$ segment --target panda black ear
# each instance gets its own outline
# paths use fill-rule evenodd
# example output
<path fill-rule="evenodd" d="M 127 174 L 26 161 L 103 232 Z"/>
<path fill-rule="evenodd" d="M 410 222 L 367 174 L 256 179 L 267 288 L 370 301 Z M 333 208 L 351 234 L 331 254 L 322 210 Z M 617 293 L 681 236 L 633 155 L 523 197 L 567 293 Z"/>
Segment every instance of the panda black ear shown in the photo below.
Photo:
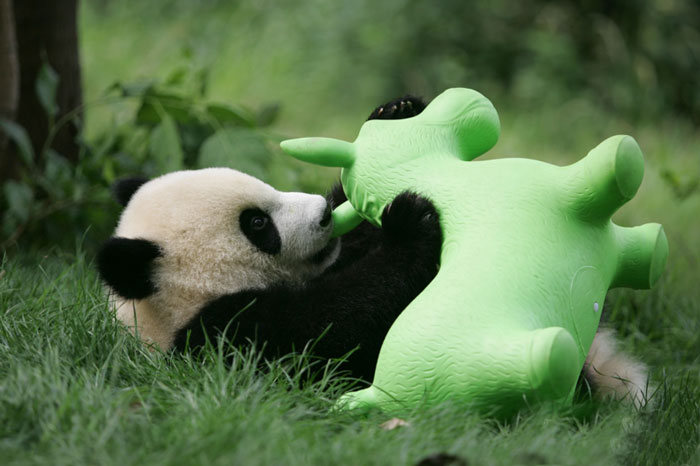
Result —
<path fill-rule="evenodd" d="M 162 251 L 156 243 L 143 239 L 133 239 L 118 237 L 112 237 L 103 244 L 97 256 L 97 265 L 99 274 L 106 284 L 110 286 L 117 294 L 126 299 L 142 299 L 148 297 L 156 291 L 156 287 L 153 281 L 153 272 L 154 260 L 163 255 Z"/>
<path fill-rule="evenodd" d="M 125 207 L 133 195 L 142 185 L 149 181 L 149 179 L 145 177 L 136 176 L 132 177 L 122 178 L 115 181 L 111 188 L 113 196 L 118 203 Z"/>

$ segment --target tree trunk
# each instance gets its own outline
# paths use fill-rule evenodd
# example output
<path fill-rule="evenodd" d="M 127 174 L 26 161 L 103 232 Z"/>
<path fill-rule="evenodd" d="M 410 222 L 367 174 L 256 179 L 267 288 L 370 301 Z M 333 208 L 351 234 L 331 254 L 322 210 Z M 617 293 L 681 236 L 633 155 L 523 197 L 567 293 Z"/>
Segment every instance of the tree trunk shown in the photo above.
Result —
<path fill-rule="evenodd" d="M 36 84 L 38 73 L 45 59 L 59 76 L 59 83 L 56 99 L 58 110 L 57 120 L 67 113 L 79 108 L 82 104 L 81 85 L 81 75 L 78 48 L 77 21 L 77 0 L 14 0 L 14 8 L 17 44 L 20 68 L 19 106 L 16 121 L 27 130 L 36 153 L 39 154 L 47 138 L 48 132 L 48 118 L 37 97 Z M 78 115 L 75 120 L 71 120 L 60 128 L 53 141 L 51 147 L 71 161 L 77 160 L 79 147 L 76 141 L 79 129 Z"/>
<path fill-rule="evenodd" d="M 14 25 L 14 20 L 12 0 L 0 0 L 0 118 L 14 120 L 18 102 L 18 84 L 19 80 L 17 54 Z M 4 132 L 0 131 L 0 184 L 6 179 L 16 176 L 18 165 L 16 157 Z"/>

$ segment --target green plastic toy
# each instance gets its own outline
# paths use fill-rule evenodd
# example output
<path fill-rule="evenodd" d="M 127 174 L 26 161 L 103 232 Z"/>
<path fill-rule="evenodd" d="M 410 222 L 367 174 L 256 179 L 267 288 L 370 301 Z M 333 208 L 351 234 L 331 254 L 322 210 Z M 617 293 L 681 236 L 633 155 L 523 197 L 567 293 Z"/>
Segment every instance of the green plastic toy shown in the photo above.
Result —
<path fill-rule="evenodd" d="M 354 143 L 325 138 L 306 138 L 283 141 L 282 149 L 297 158 L 321 165 L 342 167 L 341 178 L 349 201 L 333 211 L 337 234 L 347 232 L 364 219 L 380 226 L 382 209 L 400 193 L 409 189 L 430 199 L 438 210 L 444 237 L 440 269 L 435 279 L 400 315 L 383 341 L 373 383 L 369 388 L 344 395 L 338 403 L 345 408 L 377 407 L 392 411 L 449 400 L 482 412 L 511 412 L 538 399 L 568 402 L 597 329 L 606 292 L 611 287 L 651 288 L 663 271 L 668 253 L 667 239 L 660 224 L 647 224 L 629 229 L 612 223 L 611 215 L 635 194 L 643 178 L 643 156 L 634 138 L 618 134 L 605 140 L 575 164 L 561 167 L 530 159 L 510 158 L 482 161 L 471 161 L 494 146 L 501 130 L 497 113 L 490 101 L 476 91 L 454 87 L 437 96 L 418 116 L 401 120 L 372 120 L 365 123 Z"/>

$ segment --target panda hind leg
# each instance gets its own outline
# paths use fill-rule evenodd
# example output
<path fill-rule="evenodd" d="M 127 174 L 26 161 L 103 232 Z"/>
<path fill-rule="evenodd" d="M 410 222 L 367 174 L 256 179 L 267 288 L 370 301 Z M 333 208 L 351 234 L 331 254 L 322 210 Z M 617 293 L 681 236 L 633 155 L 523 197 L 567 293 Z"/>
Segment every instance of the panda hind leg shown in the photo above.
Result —
<path fill-rule="evenodd" d="M 620 399 L 640 407 L 645 405 L 649 400 L 649 380 L 647 367 L 643 364 L 619 349 L 617 339 L 613 330 L 601 327 L 596 334 L 586 359 L 579 384 L 586 384 L 580 388 L 591 393 L 594 398 L 599 399 L 611 398 Z"/>

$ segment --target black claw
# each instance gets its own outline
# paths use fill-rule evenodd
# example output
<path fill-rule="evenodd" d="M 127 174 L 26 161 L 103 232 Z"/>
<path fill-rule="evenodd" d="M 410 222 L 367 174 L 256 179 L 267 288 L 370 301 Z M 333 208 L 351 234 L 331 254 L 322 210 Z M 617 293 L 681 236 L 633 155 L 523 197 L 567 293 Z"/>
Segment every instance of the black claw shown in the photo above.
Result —
<path fill-rule="evenodd" d="M 377 119 L 403 119 L 415 116 L 422 112 L 426 105 L 424 101 L 420 98 L 408 95 L 398 99 L 396 99 L 376 108 L 369 117 L 368 120 Z"/>

